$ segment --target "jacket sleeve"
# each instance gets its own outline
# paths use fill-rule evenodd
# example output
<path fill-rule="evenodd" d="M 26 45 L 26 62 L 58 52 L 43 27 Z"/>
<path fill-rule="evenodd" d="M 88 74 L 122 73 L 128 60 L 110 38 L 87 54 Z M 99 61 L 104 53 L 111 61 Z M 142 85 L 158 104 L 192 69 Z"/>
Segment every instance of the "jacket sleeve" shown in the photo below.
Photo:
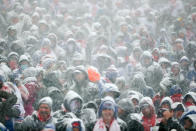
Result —
<path fill-rule="evenodd" d="M 22 122 L 16 122 L 14 126 L 14 130 L 17 131 L 25 131 L 30 130 L 30 126 L 33 130 L 33 119 L 32 121 L 31 116 L 27 116 Z"/>
<path fill-rule="evenodd" d="M 5 109 L 10 109 L 17 101 L 17 97 L 13 94 L 8 93 L 4 91 L 0 91 L 0 98 L 3 98 L 7 100 L 3 102 L 2 102 L 0 106 L 1 106 Z"/>
<path fill-rule="evenodd" d="M 6 116 L 11 117 L 19 117 L 20 115 L 20 110 L 15 107 L 11 107 L 13 108 L 7 110 L 6 115 Z"/>
<path fill-rule="evenodd" d="M 45 123 L 40 122 L 35 116 L 34 114 L 30 116 L 28 116 L 21 122 L 19 122 L 15 123 L 14 130 L 15 131 L 40 131 L 45 127 Z"/>

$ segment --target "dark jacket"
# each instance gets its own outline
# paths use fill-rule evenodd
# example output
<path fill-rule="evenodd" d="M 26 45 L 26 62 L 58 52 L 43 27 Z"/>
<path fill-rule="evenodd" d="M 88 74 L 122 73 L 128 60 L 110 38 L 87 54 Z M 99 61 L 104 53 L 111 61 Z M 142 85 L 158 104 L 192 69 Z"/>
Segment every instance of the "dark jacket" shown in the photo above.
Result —
<path fill-rule="evenodd" d="M 34 112 L 31 116 L 27 116 L 24 120 L 23 122 L 19 123 L 15 123 L 15 131 L 40 131 L 46 129 L 56 130 L 55 129 L 55 124 L 56 122 L 54 118 L 53 117 L 49 117 L 51 118 L 45 122 L 41 122 L 38 117 L 36 112 Z"/>
<path fill-rule="evenodd" d="M 157 131 L 171 131 L 172 129 L 176 129 L 178 131 L 183 131 L 183 129 L 178 123 L 173 120 L 171 119 L 173 118 L 169 118 L 167 122 L 167 124 L 163 124 L 162 122 L 158 124 L 159 128 L 159 130 Z"/>
<path fill-rule="evenodd" d="M 15 105 L 17 101 L 17 97 L 15 95 L 8 93 L 4 91 L 0 91 L 0 98 L 2 98 L 6 99 L 6 101 L 0 102 L 0 122 L 4 124 L 5 124 L 6 120 L 5 117 L 11 118 L 14 117 L 18 117 L 20 114 L 20 112 L 17 108 L 13 107 L 14 103 Z"/>

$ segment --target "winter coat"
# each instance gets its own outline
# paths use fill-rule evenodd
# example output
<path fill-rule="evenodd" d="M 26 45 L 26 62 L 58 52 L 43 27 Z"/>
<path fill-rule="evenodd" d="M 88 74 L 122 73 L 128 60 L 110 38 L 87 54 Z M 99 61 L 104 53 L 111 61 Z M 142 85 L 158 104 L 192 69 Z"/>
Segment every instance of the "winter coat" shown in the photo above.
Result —
<path fill-rule="evenodd" d="M 87 72 L 83 69 L 79 68 L 77 68 L 77 66 L 75 71 L 77 71 L 77 70 L 84 73 L 85 75 L 85 81 L 84 79 L 81 83 L 77 83 L 75 80 L 74 83 L 70 88 L 72 90 L 79 94 L 81 94 L 79 95 L 83 98 L 84 102 L 86 102 L 90 101 L 94 99 L 98 93 L 98 88 L 97 90 L 96 84 L 94 87 L 93 83 L 89 83 L 88 80 L 88 76 Z"/>
<path fill-rule="evenodd" d="M 171 131 L 172 129 L 176 129 L 178 131 L 183 131 L 183 129 L 178 123 L 173 120 L 171 119 L 173 118 L 169 118 L 167 121 L 167 124 L 163 124 L 162 122 L 158 124 L 159 128 L 159 130 L 157 131 Z"/>
<path fill-rule="evenodd" d="M 56 131 L 64 131 L 66 127 L 67 123 L 68 120 L 77 119 L 79 119 L 75 116 L 76 115 L 71 112 L 67 112 L 63 110 L 58 110 L 60 111 L 56 111 L 53 115 L 53 118 L 57 119 L 56 120 L 56 125 L 55 123 L 56 129 Z"/>
<path fill-rule="evenodd" d="M 15 123 L 15 131 L 41 131 L 45 129 L 50 129 L 51 131 L 55 131 L 55 125 L 56 121 L 52 116 L 45 122 L 41 122 L 38 117 L 37 112 L 34 112 L 31 116 L 27 116 L 21 123 Z"/>
<path fill-rule="evenodd" d="M 145 96 L 151 97 L 151 99 L 154 95 L 154 91 L 151 87 L 147 86 L 145 81 L 144 78 L 143 74 L 137 73 L 139 74 L 135 74 L 131 83 L 131 88 L 135 89 L 134 90 L 139 92 Z"/>
<path fill-rule="evenodd" d="M 153 62 L 153 59 L 151 54 L 149 53 L 151 52 L 146 51 L 142 54 L 141 59 L 141 61 L 140 62 L 142 67 L 142 71 L 145 77 L 144 79 L 145 79 L 147 85 L 153 88 L 155 91 L 156 92 L 158 91 L 160 82 L 161 81 L 163 77 L 163 73 L 161 68 L 159 64 L 155 62 Z M 144 62 L 146 57 L 147 58 L 150 60 L 150 61 L 148 65 L 147 66 L 145 62 Z"/>
<path fill-rule="evenodd" d="M 17 97 L 15 95 L 8 93 L 4 91 L 0 91 L 0 98 L 2 98 L 6 99 L 5 101 L 1 102 L 0 103 L 0 122 L 4 124 L 9 130 L 13 131 L 13 119 L 11 118 L 15 117 L 19 117 L 20 113 L 19 109 L 15 108 L 17 107 L 13 107 L 14 105 L 14 103 L 15 105 L 17 101 Z"/>
<path fill-rule="evenodd" d="M 137 118 L 137 115 L 139 114 L 135 114 L 131 113 L 129 114 L 128 114 L 127 118 L 124 120 L 127 124 L 127 130 L 129 131 L 133 131 L 131 130 L 136 131 L 144 131 L 144 128 L 141 122 L 140 123 L 140 119 Z"/>
<path fill-rule="evenodd" d="M 155 109 L 152 99 L 148 97 L 143 97 L 140 102 L 139 104 L 140 108 L 141 109 L 144 105 L 148 104 L 150 109 L 150 114 L 151 112 L 150 117 L 144 116 L 143 116 L 141 121 L 143 126 L 144 126 L 144 131 L 150 131 L 150 128 L 155 126 L 156 122 L 156 118 Z"/>

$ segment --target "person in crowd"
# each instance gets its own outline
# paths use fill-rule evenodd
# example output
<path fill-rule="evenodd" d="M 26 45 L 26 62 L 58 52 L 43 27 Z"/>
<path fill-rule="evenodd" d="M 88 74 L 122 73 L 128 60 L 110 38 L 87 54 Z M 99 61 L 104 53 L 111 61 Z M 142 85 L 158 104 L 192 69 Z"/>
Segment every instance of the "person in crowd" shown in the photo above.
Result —
<path fill-rule="evenodd" d="M 55 126 L 55 120 L 52 116 L 52 99 L 49 97 L 43 97 L 39 102 L 38 108 L 31 116 L 27 116 L 20 124 L 19 122 L 15 124 L 15 127 L 14 127 L 16 131 L 37 130 L 50 130 L 55 131 L 56 127 Z"/>
<path fill-rule="evenodd" d="M 105 97 L 101 104 L 100 105 L 98 112 L 98 115 L 99 119 L 97 120 L 93 129 L 95 131 L 105 131 L 110 130 L 123 131 L 127 130 L 127 126 L 125 122 L 117 118 L 118 117 L 117 115 L 118 113 L 117 106 L 114 101 L 113 98 L 109 97 Z"/>

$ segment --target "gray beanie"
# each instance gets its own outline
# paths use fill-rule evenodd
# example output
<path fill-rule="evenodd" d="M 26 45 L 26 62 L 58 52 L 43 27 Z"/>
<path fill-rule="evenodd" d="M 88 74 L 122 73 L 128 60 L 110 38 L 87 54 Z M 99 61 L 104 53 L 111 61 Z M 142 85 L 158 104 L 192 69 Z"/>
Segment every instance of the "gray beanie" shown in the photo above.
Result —
<path fill-rule="evenodd" d="M 38 107 L 42 104 L 47 104 L 50 108 L 51 110 L 52 108 L 52 104 L 53 102 L 51 98 L 49 97 L 46 97 L 42 98 L 39 102 Z"/>

